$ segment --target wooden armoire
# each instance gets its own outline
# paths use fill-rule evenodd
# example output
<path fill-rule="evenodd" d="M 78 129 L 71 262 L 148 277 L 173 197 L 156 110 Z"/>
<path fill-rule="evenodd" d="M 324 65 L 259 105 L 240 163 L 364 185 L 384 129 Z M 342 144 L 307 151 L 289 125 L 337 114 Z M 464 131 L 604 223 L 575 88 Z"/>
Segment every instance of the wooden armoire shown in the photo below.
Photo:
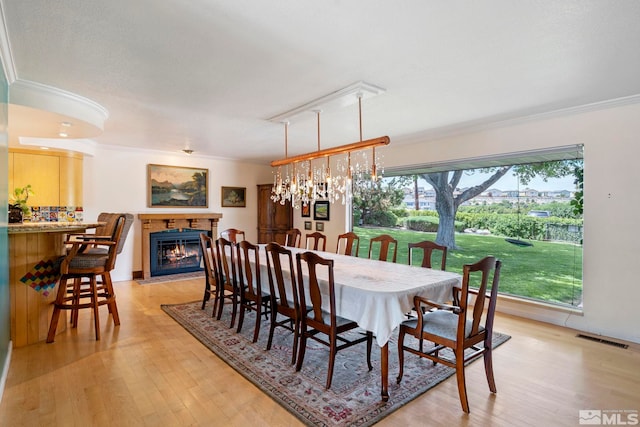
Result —
<path fill-rule="evenodd" d="M 274 241 L 284 245 L 286 231 L 293 227 L 293 210 L 289 201 L 283 205 L 278 202 L 273 202 L 271 199 L 272 184 L 258 185 L 258 243 L 268 243 Z"/>

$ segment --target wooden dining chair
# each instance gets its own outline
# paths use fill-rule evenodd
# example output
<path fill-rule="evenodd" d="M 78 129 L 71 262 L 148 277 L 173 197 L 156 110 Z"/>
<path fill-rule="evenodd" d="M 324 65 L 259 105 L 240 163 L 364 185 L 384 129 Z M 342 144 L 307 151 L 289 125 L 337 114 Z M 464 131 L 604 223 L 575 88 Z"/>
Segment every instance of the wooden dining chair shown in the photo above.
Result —
<path fill-rule="evenodd" d="M 484 359 L 485 371 L 490 391 L 496 393 L 492 362 L 492 336 L 494 317 L 496 307 L 501 264 L 495 257 L 489 256 L 473 264 L 464 265 L 462 286 L 453 288 L 453 305 L 437 303 L 419 296 L 414 296 L 414 308 L 417 314 L 423 311 L 423 307 L 427 308 L 426 313 L 416 319 L 404 321 L 400 326 L 398 339 L 399 373 L 396 383 L 400 383 L 403 376 L 404 353 L 409 352 L 456 369 L 456 373 L 459 395 L 463 411 L 469 413 L 469 408 L 465 378 L 465 365 L 471 360 L 482 355 Z M 413 346 L 405 345 L 405 335 L 410 335 L 418 340 L 418 350 Z M 436 345 L 423 352 L 423 341 L 429 341 Z M 452 355 L 443 354 L 439 352 L 447 348 L 453 351 Z M 487 290 L 492 271 L 493 275 L 490 292 Z"/>
<path fill-rule="evenodd" d="M 348 232 L 339 235 L 337 240 L 336 251 L 337 254 L 342 254 L 352 256 L 358 256 L 359 250 L 359 236 L 352 232 Z"/>
<path fill-rule="evenodd" d="M 298 228 L 294 228 L 289 230 L 285 233 L 285 246 L 290 247 L 298 248 L 300 247 L 301 239 L 301 232 Z"/>
<path fill-rule="evenodd" d="M 370 331 L 350 339 L 342 335 L 349 331 L 358 328 L 358 324 L 354 321 L 343 318 L 336 315 L 336 297 L 333 266 L 334 260 L 324 258 L 313 252 L 296 253 L 298 289 L 300 300 L 300 305 L 304 307 L 308 306 L 313 309 L 301 316 L 300 327 L 300 344 L 295 371 L 301 371 L 304 359 L 307 339 L 309 338 L 329 347 L 329 363 L 325 388 L 329 389 L 331 385 L 336 355 L 338 351 L 363 342 L 367 342 L 367 364 L 370 372 L 372 370 L 371 357 L 372 339 L 373 335 Z M 321 277 L 328 277 L 328 294 L 322 292 L 318 278 L 318 272 L 321 268 L 327 270 Z M 323 307 L 328 307 L 328 311 L 324 311 Z"/>
<path fill-rule="evenodd" d="M 271 300 L 271 305 L 270 328 L 268 341 L 266 349 L 270 351 L 272 344 L 274 332 L 276 327 L 281 327 L 293 332 L 293 344 L 291 365 L 295 363 L 298 350 L 300 319 L 301 316 L 297 284 L 295 278 L 295 270 L 292 252 L 288 249 L 274 242 L 267 244 L 265 248 L 266 256 L 268 277 Z M 288 263 L 283 270 L 283 259 Z M 290 274 L 285 274 L 285 270 L 289 270 Z M 278 316 L 284 317 L 284 319 L 278 320 Z"/>
<path fill-rule="evenodd" d="M 375 247 L 379 244 L 379 248 L 378 255 L 377 259 L 381 261 L 387 261 L 389 255 L 389 251 L 391 248 L 392 252 L 391 262 L 395 263 L 397 256 L 397 247 L 398 243 L 396 239 L 389 235 L 385 234 L 371 238 L 369 247 L 368 258 L 373 260 L 374 251 Z"/>
<path fill-rule="evenodd" d="M 219 303 L 220 287 L 219 285 L 220 281 L 217 258 L 217 251 L 213 239 L 206 233 L 200 233 L 200 243 L 205 270 L 205 287 L 201 309 L 204 310 L 208 301 L 213 297 L 212 317 L 215 317 Z"/>
<path fill-rule="evenodd" d="M 245 240 L 245 232 L 242 230 L 237 229 L 233 228 L 230 228 L 225 230 L 220 233 L 220 236 L 230 241 L 235 244 L 236 243 L 241 240 Z"/>
<path fill-rule="evenodd" d="M 225 301 L 229 301 L 231 304 L 232 314 L 230 324 L 230 328 L 234 328 L 240 297 L 240 292 L 238 287 L 236 265 L 236 255 L 237 249 L 233 242 L 222 237 L 216 239 L 216 254 L 220 279 L 219 304 L 217 312 L 217 319 L 220 320 L 224 309 Z"/>
<path fill-rule="evenodd" d="M 259 336 L 261 319 L 262 313 L 267 317 L 271 307 L 269 294 L 261 290 L 261 284 L 259 246 L 251 243 L 245 240 L 238 243 L 237 258 L 237 287 L 240 292 L 240 308 L 237 332 L 240 333 L 242 329 L 245 313 L 248 310 L 256 312 L 256 317 L 254 329 L 253 342 L 257 341 Z"/>
<path fill-rule="evenodd" d="M 444 271 L 446 269 L 447 247 L 437 244 L 434 242 L 428 240 L 415 243 L 408 243 L 408 264 L 412 266 L 413 255 L 414 251 L 422 250 L 422 255 L 421 267 L 432 268 L 432 259 L 434 255 L 434 252 L 440 252 L 440 269 Z"/>
<path fill-rule="evenodd" d="M 326 235 L 319 232 L 314 232 L 305 235 L 305 249 L 309 250 L 314 249 L 312 250 L 317 250 L 326 251 Z"/>

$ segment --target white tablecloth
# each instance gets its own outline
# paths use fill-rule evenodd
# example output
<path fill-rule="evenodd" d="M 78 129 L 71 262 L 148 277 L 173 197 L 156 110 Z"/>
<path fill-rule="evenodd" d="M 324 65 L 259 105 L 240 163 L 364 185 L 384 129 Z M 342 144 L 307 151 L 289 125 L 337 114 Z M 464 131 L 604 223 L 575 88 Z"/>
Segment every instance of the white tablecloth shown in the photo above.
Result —
<path fill-rule="evenodd" d="M 386 344 L 395 328 L 406 318 L 405 314 L 413 308 L 413 297 L 419 295 L 439 302 L 452 300 L 452 287 L 461 285 L 461 276 L 455 273 L 406 265 L 335 254 L 330 252 L 314 251 L 323 257 L 334 260 L 334 277 L 336 293 L 336 307 L 337 315 L 357 322 L 360 327 L 374 333 L 377 344 L 381 347 Z M 261 272 L 262 289 L 268 290 L 269 283 L 266 268 L 266 251 L 261 248 L 260 258 L 262 267 Z M 295 269 L 295 254 L 307 250 L 294 248 L 288 248 L 293 252 Z M 325 276 L 324 289 L 328 295 Z M 288 267 L 288 263 L 283 262 L 283 268 Z"/>

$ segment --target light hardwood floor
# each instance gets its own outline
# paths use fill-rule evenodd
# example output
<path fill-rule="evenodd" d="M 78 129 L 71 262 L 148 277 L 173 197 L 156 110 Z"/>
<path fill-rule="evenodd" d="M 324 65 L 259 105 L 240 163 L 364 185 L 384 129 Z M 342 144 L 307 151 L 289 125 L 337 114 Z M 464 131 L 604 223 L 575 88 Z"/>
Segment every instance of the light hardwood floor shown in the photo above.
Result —
<path fill-rule="evenodd" d="M 189 425 L 226 426 L 298 426 L 300 422 L 214 355 L 160 309 L 160 304 L 185 302 L 201 299 L 203 279 L 143 285 L 132 282 L 115 283 L 122 325 L 117 328 L 107 322 L 106 307 L 101 308 L 102 340 L 96 343 L 89 311 L 81 313 L 78 330 L 70 329 L 58 336 L 53 344 L 40 343 L 14 350 L 3 400 L 0 406 L 0 426 L 185 426 Z M 624 349 L 576 338 L 576 331 L 498 314 L 495 328 L 513 337 L 493 353 L 498 394 L 493 395 L 488 391 L 482 363 L 474 363 L 466 369 L 471 414 L 461 412 L 454 376 L 437 386 L 380 422 L 380 426 L 413 425 L 481 426 L 577 426 L 579 409 L 607 409 L 640 410 L 640 346 L 636 344 Z M 390 367 L 392 382 L 397 369 Z"/>

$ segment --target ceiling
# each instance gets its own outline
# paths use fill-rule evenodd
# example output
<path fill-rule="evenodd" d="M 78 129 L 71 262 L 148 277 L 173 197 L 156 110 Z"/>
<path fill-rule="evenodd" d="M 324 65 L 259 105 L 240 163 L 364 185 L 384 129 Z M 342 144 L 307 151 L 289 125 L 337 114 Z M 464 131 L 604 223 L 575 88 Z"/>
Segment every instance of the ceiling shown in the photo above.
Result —
<path fill-rule="evenodd" d="M 628 97 L 640 95 L 640 2 L 634 0 L 446 1 L 409 0 L 398 2 L 379 0 L 277 0 L 190 0 L 124 0 L 94 1 L 78 0 L 1 0 L 16 79 L 37 82 L 88 98 L 109 111 L 103 133 L 92 139 L 99 144 L 176 151 L 189 147 L 196 154 L 263 162 L 284 157 L 284 125 L 269 119 L 361 80 L 385 89 L 383 93 L 363 101 L 363 139 L 389 135 L 392 145 L 423 141 L 443 134 L 511 119 Z M 359 140 L 357 104 L 339 108 L 328 108 L 321 113 L 321 146 L 325 148 Z M 311 112 L 294 117 L 289 128 L 289 156 L 317 149 L 317 117 Z"/>

